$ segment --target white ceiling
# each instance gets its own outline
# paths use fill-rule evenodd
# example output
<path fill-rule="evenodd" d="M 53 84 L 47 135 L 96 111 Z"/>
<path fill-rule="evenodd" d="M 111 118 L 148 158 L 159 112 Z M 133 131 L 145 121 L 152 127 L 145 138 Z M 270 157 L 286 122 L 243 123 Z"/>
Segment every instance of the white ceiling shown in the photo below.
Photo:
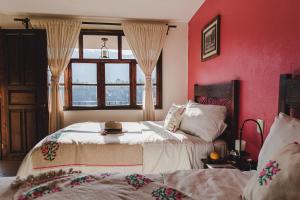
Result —
<path fill-rule="evenodd" d="M 5 14 L 34 14 L 67 15 L 77 16 L 98 17 L 126 19 L 141 19 L 164 20 L 173 21 L 188 22 L 205 0 L 0 0 L 0 13 Z"/>

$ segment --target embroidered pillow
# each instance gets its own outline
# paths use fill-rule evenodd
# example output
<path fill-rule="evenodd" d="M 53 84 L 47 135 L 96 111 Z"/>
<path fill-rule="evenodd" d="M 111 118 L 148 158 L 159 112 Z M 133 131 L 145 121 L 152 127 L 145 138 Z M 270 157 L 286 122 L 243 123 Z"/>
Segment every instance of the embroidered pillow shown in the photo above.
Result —
<path fill-rule="evenodd" d="M 189 101 L 186 107 L 186 110 L 183 117 L 182 122 L 180 126 L 180 129 L 185 132 L 199 137 L 208 142 L 212 142 L 216 138 L 221 135 L 227 126 L 224 122 L 226 115 L 227 110 L 225 106 L 200 104 L 190 101 Z"/>
<path fill-rule="evenodd" d="M 296 141 L 300 141 L 300 120 L 297 119 L 289 116 L 283 113 L 280 113 L 275 119 L 274 123 L 272 125 L 269 133 L 267 137 L 259 154 L 258 161 L 258 168 L 257 166 L 258 171 L 262 170 L 262 168 L 265 163 L 270 160 L 273 155 L 277 153 L 280 149 L 288 144 L 293 142 Z"/>
<path fill-rule="evenodd" d="M 247 184 L 243 192 L 243 200 L 267 200 L 300 199 L 300 192 L 299 188 L 300 184 L 300 175 L 299 171 L 300 167 L 300 145 L 297 143 L 291 143 L 282 148 L 278 153 L 274 155 L 269 161 L 265 162 L 261 170 L 256 172 Z"/>
<path fill-rule="evenodd" d="M 179 128 L 179 126 L 181 122 L 185 109 L 185 106 L 181 105 L 177 105 L 173 104 L 169 110 L 167 115 L 165 119 L 164 126 L 165 129 L 170 131 L 172 132 L 176 132 Z"/>

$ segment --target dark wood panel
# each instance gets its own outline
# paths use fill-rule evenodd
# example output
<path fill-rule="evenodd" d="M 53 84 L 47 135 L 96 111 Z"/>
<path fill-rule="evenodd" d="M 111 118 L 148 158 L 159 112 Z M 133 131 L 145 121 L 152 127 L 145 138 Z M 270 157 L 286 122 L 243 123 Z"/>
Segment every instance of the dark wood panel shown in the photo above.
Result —
<path fill-rule="evenodd" d="M 37 115 L 35 110 L 28 110 L 27 112 L 26 110 L 24 114 L 25 118 L 25 126 L 26 144 L 26 151 L 30 151 L 32 147 L 36 144 L 38 140 L 37 125 Z"/>
<path fill-rule="evenodd" d="M 300 77 L 298 76 L 294 76 L 294 78 L 292 74 L 282 74 L 280 77 L 279 94 L 278 109 L 278 113 L 281 112 L 292 116 L 298 118 L 300 118 Z"/>
<path fill-rule="evenodd" d="M 8 68 L 9 69 L 8 74 L 8 84 L 11 85 L 17 85 L 21 83 L 21 78 L 20 74 L 22 73 L 19 67 L 19 65 L 20 59 L 18 59 L 20 55 L 19 54 L 20 43 L 19 34 L 17 33 L 9 33 L 5 34 L 5 51 L 4 49 L 5 55 L 5 62 L 6 68 Z"/>
<path fill-rule="evenodd" d="M 0 31 L 0 144 L 1 144 L 5 143 L 6 139 L 3 134 L 4 133 L 6 133 L 6 119 L 7 119 L 4 105 L 5 96 L 5 85 L 7 77 L 5 75 L 4 58 L 4 43 L 3 32 Z M 0 148 L 0 159 L 2 159 L 3 155 L 3 148 Z"/>
<path fill-rule="evenodd" d="M 9 129 L 10 147 L 10 151 L 12 154 L 16 153 L 20 153 L 24 152 L 25 148 L 24 147 L 23 126 L 22 125 L 23 119 L 23 115 L 22 110 L 13 110 L 9 111 Z"/>
<path fill-rule="evenodd" d="M 22 34 L 22 53 L 21 51 L 23 58 L 22 67 L 24 70 L 23 76 L 23 80 L 25 85 L 32 85 L 36 84 L 37 74 L 37 67 L 36 60 L 37 62 L 36 56 L 38 52 L 37 43 L 35 42 L 36 40 L 36 35 L 33 33 L 28 33 L 26 34 Z"/>
<path fill-rule="evenodd" d="M 29 92 L 12 91 L 10 92 L 9 93 L 9 104 L 16 105 L 32 105 L 36 104 L 36 96 L 35 91 Z"/>

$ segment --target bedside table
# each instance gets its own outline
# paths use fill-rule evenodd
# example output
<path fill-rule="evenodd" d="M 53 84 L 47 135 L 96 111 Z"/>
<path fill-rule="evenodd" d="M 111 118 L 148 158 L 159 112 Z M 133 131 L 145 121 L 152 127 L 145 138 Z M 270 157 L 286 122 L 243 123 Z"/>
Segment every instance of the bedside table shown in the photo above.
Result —
<path fill-rule="evenodd" d="M 217 168 L 237 169 L 244 171 L 256 170 L 257 164 L 258 163 L 252 162 L 248 162 L 244 159 L 241 159 L 237 161 L 233 161 L 224 159 L 223 160 L 213 161 L 210 159 L 201 159 L 202 162 L 204 166 L 204 169 L 212 168 L 216 169 Z"/>

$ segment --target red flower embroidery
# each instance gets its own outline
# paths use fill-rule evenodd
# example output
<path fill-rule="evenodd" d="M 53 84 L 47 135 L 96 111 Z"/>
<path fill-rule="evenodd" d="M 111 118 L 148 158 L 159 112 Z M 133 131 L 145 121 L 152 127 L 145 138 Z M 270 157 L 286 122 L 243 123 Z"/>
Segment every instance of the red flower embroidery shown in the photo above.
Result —
<path fill-rule="evenodd" d="M 125 179 L 129 185 L 131 185 L 137 189 L 138 189 L 143 186 L 151 182 L 154 182 L 151 179 L 147 178 L 143 175 L 137 174 L 131 174 L 133 175 L 129 175 L 125 177 Z"/>
<path fill-rule="evenodd" d="M 260 172 L 259 176 L 264 176 L 266 174 L 266 170 L 264 169 Z"/>
<path fill-rule="evenodd" d="M 268 180 L 270 180 L 271 181 L 273 176 L 277 174 L 280 170 L 279 168 L 279 164 L 275 161 L 269 161 L 265 166 L 261 172 L 260 173 L 258 179 L 258 181 L 261 186 L 265 184 L 266 185 L 268 184 Z"/>

